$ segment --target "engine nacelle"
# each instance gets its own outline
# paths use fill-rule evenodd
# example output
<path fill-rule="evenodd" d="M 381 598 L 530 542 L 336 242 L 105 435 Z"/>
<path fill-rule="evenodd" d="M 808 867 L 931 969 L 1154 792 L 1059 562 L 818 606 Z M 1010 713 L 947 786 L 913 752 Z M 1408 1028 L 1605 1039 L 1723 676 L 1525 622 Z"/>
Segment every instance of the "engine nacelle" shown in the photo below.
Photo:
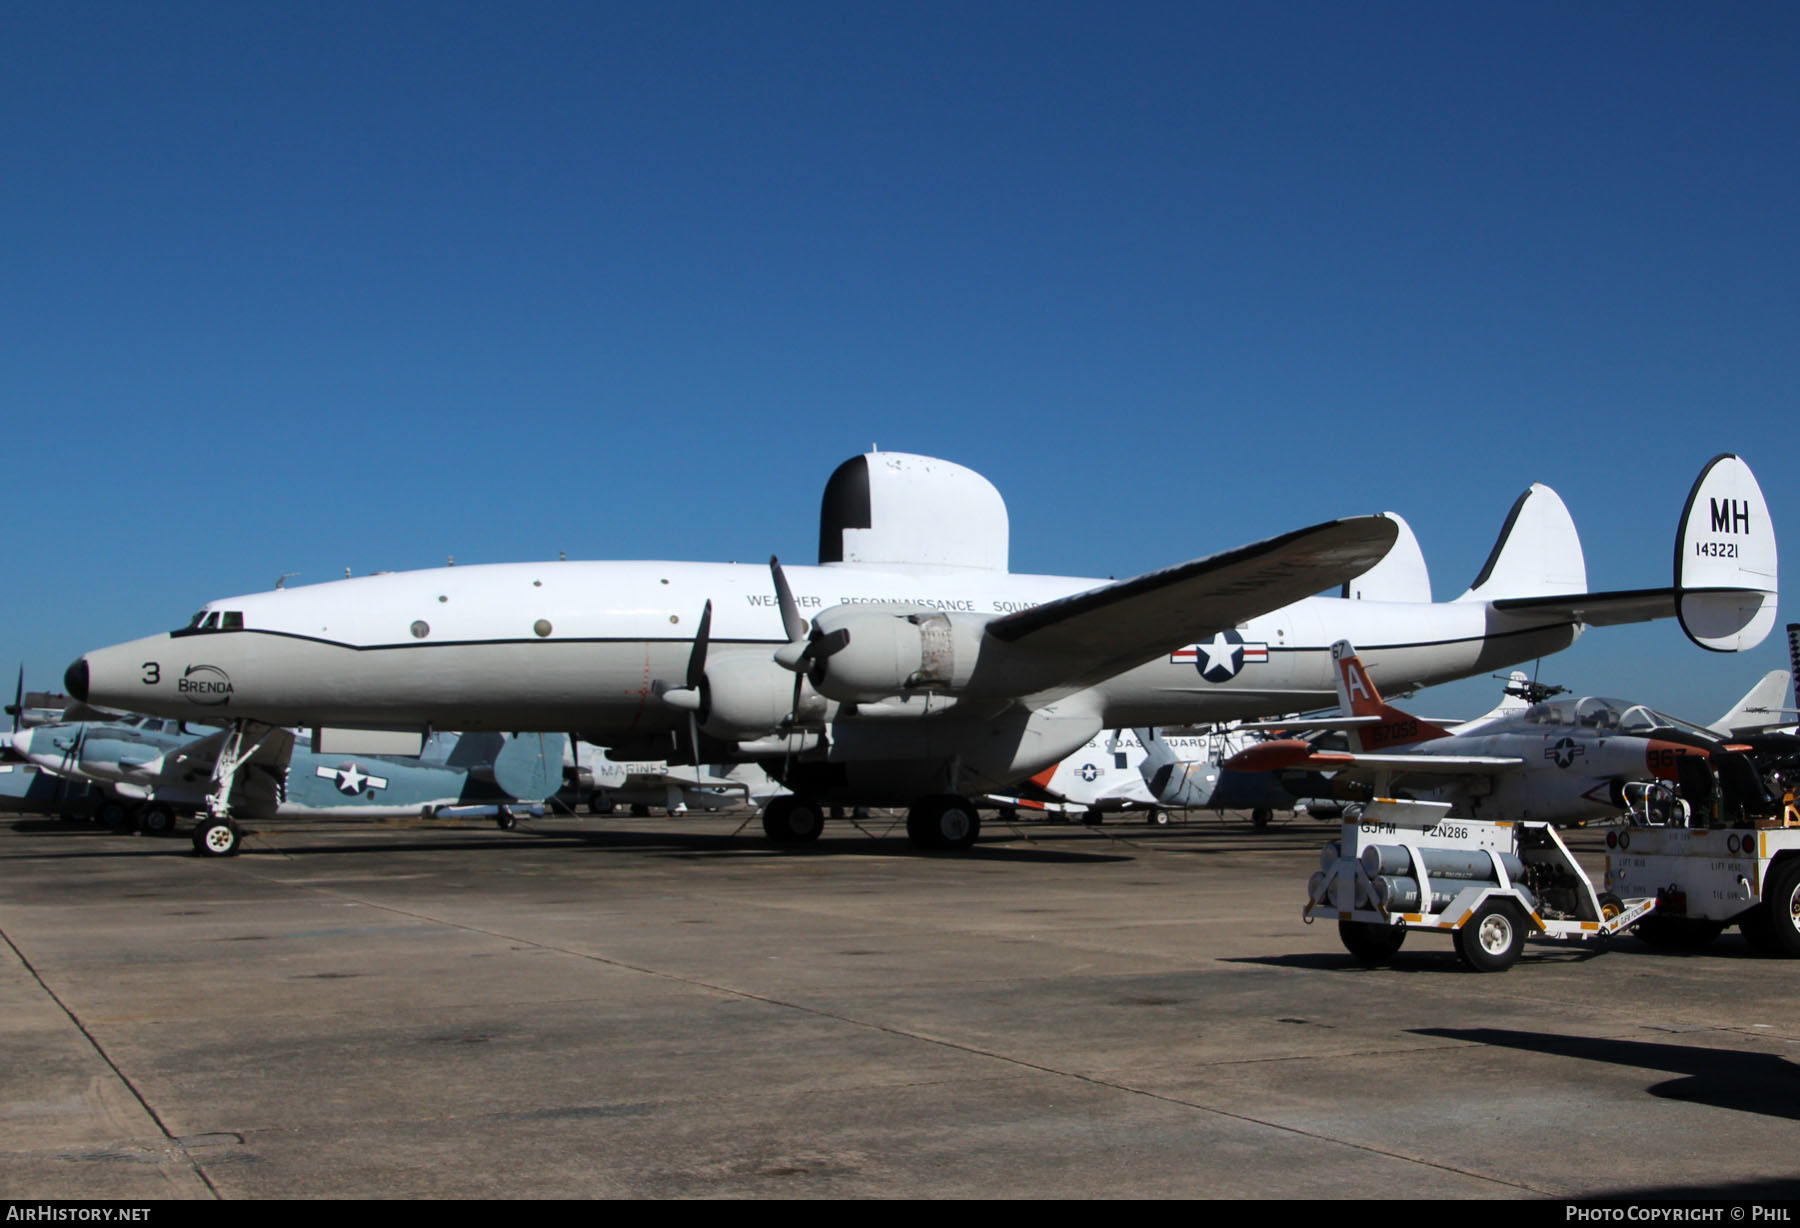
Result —
<path fill-rule="evenodd" d="M 813 638 L 820 650 L 807 674 L 819 694 L 840 702 L 864 702 L 920 690 L 956 694 L 968 687 L 982 649 L 985 627 L 991 616 L 923 609 L 840 606 L 822 612 L 814 621 Z"/>
<path fill-rule="evenodd" d="M 774 663 L 766 656 L 732 656 L 710 662 L 706 668 L 706 692 L 709 700 L 700 727 L 709 736 L 730 740 L 753 738 L 778 730 L 788 719 L 795 700 L 794 675 Z M 827 718 L 826 704 L 810 686 L 802 684 L 797 719 L 802 724 L 817 723 Z"/>

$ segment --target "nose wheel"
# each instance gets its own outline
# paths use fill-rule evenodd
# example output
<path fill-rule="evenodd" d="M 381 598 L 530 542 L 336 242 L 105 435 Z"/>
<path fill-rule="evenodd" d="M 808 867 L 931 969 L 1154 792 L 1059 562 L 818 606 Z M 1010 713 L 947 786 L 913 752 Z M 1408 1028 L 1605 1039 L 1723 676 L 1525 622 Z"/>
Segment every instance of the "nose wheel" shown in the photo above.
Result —
<path fill-rule="evenodd" d="M 204 857 L 227 857 L 237 855 L 240 848 L 241 832 L 234 823 L 227 819 L 208 818 L 201 821 L 194 831 L 193 842 L 196 852 Z"/>

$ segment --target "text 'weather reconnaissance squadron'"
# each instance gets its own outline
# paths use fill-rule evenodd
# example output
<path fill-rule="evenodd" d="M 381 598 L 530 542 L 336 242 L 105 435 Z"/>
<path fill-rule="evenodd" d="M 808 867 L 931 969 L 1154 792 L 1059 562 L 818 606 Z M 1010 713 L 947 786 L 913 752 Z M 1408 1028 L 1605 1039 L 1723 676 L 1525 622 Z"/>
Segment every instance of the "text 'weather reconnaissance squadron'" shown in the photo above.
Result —
<path fill-rule="evenodd" d="M 1721 455 L 1701 473 L 1679 525 L 1673 587 L 1590 595 L 1580 543 L 1561 499 L 1539 484 L 1520 497 L 1476 585 L 1453 602 L 1432 603 L 1412 531 L 1393 513 L 1333 521 L 1119 582 L 1009 573 L 1006 506 L 984 477 L 951 462 L 903 453 L 867 453 L 838 467 L 824 491 L 818 567 L 667 562 L 562 562 L 471 566 L 373 576 L 211 602 L 187 628 L 88 653 L 67 671 L 71 694 L 128 710 L 234 719 L 247 739 L 257 723 L 313 726 L 348 749 L 362 736 L 441 729 L 575 732 L 595 743 L 681 762 L 759 761 L 794 792 L 765 811 L 765 829 L 777 841 L 816 838 L 825 805 L 910 805 L 909 834 L 923 847 L 966 847 L 980 829 L 971 797 L 1040 773 L 1105 728 L 1228 720 L 1314 708 L 1336 696 L 1330 644 L 1345 637 L 1360 645 L 1370 673 L 1394 689 L 1445 682 L 1562 650 L 1587 626 L 1677 616 L 1696 643 L 1725 652 L 1755 646 L 1774 622 L 1776 549 L 1762 493 L 1744 461 Z M 1341 585 L 1344 597 L 1310 596 Z"/>

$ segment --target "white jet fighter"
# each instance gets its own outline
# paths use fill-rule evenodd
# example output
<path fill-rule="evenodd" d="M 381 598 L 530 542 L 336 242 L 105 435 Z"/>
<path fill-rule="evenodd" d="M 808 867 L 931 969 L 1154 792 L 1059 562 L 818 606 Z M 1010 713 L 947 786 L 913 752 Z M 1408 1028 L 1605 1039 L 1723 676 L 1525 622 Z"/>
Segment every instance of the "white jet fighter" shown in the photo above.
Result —
<path fill-rule="evenodd" d="M 1682 782 L 1686 757 L 1711 760 L 1721 769 L 1739 776 L 1760 807 L 1769 804 L 1742 753 L 1750 749 L 1708 729 L 1628 701 L 1596 696 L 1554 698 L 1452 729 L 1387 705 L 1348 641 L 1339 641 L 1331 651 L 1337 664 L 1340 716 L 1281 722 L 1288 729 L 1342 729 L 1349 735 L 1348 751 L 1324 750 L 1296 737 L 1273 739 L 1238 753 L 1225 766 L 1243 772 L 1333 771 L 1340 780 L 1366 783 L 1375 797 L 1448 803 L 1451 816 L 1496 821 L 1580 822 L 1619 816 L 1631 803 L 1633 785 L 1646 781 Z M 1789 674 L 1779 670 L 1758 684 L 1734 713 L 1771 689 L 1784 690 Z"/>
<path fill-rule="evenodd" d="M 1008 521 L 1002 497 L 982 476 L 951 462 L 902 453 L 867 453 L 838 467 L 824 490 L 818 567 L 672 562 L 556 562 L 459 567 L 364 577 L 209 602 L 186 628 L 87 653 L 65 675 L 70 693 L 92 702 L 176 716 L 232 720 L 248 748 L 260 723 L 310 725 L 343 750 L 429 729 L 571 731 L 629 757 L 759 761 L 794 792 L 765 811 L 764 828 L 777 841 L 815 839 L 826 805 L 910 805 L 909 835 L 921 847 L 967 847 L 980 829 L 972 795 L 1003 789 L 1053 764 L 1106 728 L 1214 722 L 1314 708 L 1334 697 L 1330 642 L 1353 636 L 1374 672 L 1395 688 L 1441 683 L 1565 649 L 1584 627 L 1676 615 L 1695 642 L 1723 652 L 1755 646 L 1773 624 L 1776 589 L 1775 539 L 1760 489 L 1744 461 L 1721 455 L 1702 472 L 1680 522 L 1673 587 L 1590 595 L 1579 541 L 1562 500 L 1539 484 L 1522 494 L 1474 587 L 1453 602 L 1375 600 L 1351 595 L 1401 536 L 1396 518 L 1369 516 L 1333 521 L 1119 582 L 1008 572 Z M 219 815 L 235 756 L 220 756 Z M 1342 585 L 1344 598 L 1309 596 Z"/>

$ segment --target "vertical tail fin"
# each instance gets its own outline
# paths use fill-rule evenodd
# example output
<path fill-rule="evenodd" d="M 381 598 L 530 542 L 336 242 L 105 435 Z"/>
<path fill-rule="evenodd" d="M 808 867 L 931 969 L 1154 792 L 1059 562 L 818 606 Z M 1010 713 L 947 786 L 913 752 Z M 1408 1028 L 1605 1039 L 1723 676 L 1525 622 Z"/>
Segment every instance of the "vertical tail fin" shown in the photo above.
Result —
<path fill-rule="evenodd" d="M 1381 718 L 1375 723 L 1351 727 L 1348 737 L 1357 752 L 1373 752 L 1447 736 L 1449 732 L 1441 727 L 1409 715 L 1387 704 L 1382 698 L 1349 641 L 1341 640 L 1333 644 L 1332 652 L 1341 711 L 1346 716 Z"/>
<path fill-rule="evenodd" d="M 1728 736 L 1738 731 L 1748 731 L 1763 727 L 1783 724 L 1781 702 L 1786 695 L 1791 676 L 1788 671 L 1772 671 L 1762 679 L 1726 714 L 1707 727 L 1714 732 Z"/>
<path fill-rule="evenodd" d="M 1457 600 L 1468 601 L 1584 593 L 1587 589 L 1584 556 L 1577 531 L 1562 499 L 1546 485 L 1533 484 L 1515 502 L 1487 561 L 1471 587 Z"/>

